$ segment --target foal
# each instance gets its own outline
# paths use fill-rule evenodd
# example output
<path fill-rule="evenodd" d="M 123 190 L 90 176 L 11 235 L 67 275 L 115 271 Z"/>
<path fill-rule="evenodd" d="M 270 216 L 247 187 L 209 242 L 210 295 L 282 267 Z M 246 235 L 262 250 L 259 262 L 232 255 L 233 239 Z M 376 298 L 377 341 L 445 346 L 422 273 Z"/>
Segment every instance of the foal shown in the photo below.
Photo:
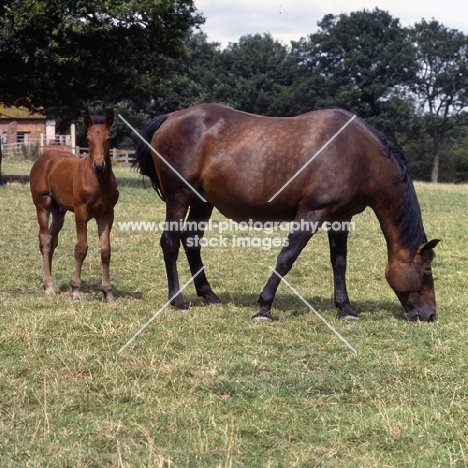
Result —
<path fill-rule="evenodd" d="M 75 213 L 77 240 L 74 252 L 76 264 L 72 285 L 73 301 L 80 301 L 81 269 L 88 250 L 87 237 L 87 222 L 92 218 L 96 218 L 101 250 L 102 272 L 102 291 L 107 302 L 113 302 L 109 272 L 109 266 L 111 253 L 110 242 L 110 234 L 114 218 L 114 209 L 119 196 L 116 180 L 112 170 L 110 155 L 110 128 L 114 120 L 114 113 L 109 109 L 105 117 L 99 116 L 92 117 L 86 109 L 84 116 L 90 153 L 87 157 L 80 159 L 71 153 L 54 149 L 45 152 L 34 164 L 30 173 L 30 189 L 36 209 L 39 226 L 39 245 L 43 260 L 43 284 L 46 294 L 54 294 L 51 271 L 53 253 L 58 244 L 58 235 L 63 225 L 66 212 L 71 211 Z M 50 213 L 52 216 L 52 221 L 49 228 Z"/>

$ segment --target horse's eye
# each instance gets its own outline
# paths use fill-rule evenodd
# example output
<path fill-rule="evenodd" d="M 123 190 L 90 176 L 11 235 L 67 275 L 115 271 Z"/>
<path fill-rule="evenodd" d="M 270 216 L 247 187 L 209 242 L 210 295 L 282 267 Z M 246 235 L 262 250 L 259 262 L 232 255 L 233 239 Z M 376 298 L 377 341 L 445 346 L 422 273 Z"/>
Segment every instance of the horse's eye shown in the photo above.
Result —
<path fill-rule="evenodd" d="M 423 273 L 423 277 L 426 279 L 430 277 L 431 275 L 432 277 L 432 271 L 430 270 L 424 270 Z"/>

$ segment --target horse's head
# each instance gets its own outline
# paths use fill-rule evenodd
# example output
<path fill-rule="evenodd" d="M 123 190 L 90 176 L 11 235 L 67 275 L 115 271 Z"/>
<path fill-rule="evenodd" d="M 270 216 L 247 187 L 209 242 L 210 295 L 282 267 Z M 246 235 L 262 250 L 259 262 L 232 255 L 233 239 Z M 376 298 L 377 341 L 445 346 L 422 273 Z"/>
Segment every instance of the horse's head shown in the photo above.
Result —
<path fill-rule="evenodd" d="M 103 173 L 106 167 L 106 158 L 109 154 L 110 144 L 110 128 L 114 121 L 114 115 L 112 110 L 107 110 L 105 117 L 92 117 L 87 109 L 84 115 L 84 123 L 87 128 L 87 139 L 89 147 L 91 160 L 96 173 Z"/>
<path fill-rule="evenodd" d="M 405 310 L 407 318 L 411 321 L 434 321 L 436 318 L 436 304 L 434 288 L 434 283 L 432 275 L 431 263 L 434 255 L 431 249 L 435 248 L 439 241 L 437 238 L 426 243 L 421 244 L 412 260 L 407 262 L 404 262 L 396 260 L 388 264 L 386 270 L 386 277 L 388 282 L 398 297 Z"/>

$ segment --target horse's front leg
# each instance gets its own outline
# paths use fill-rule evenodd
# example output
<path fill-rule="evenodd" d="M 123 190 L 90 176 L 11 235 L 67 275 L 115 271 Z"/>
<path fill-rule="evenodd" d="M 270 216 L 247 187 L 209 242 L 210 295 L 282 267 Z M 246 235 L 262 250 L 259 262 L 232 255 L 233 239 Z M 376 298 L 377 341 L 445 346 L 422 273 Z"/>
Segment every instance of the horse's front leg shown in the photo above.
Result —
<path fill-rule="evenodd" d="M 161 236 L 160 243 L 163 253 L 166 270 L 168 285 L 168 293 L 171 305 L 178 309 L 188 309 L 180 289 L 178 273 L 176 264 L 178 257 L 182 233 L 180 225 L 185 218 L 189 204 L 189 194 L 187 197 L 187 203 L 177 204 L 167 201 L 166 210 L 166 215 L 165 230 Z"/>
<path fill-rule="evenodd" d="M 205 234 L 202 228 L 202 223 L 207 222 L 210 218 L 213 208 L 212 204 L 206 203 L 201 204 L 198 200 L 194 200 L 191 205 L 189 213 L 182 236 L 182 242 L 192 275 L 199 274 L 194 278 L 194 283 L 198 296 L 203 297 L 205 304 L 221 304 L 219 297 L 213 292 L 205 274 L 204 270 L 200 272 L 203 267 L 203 263 L 201 259 L 201 240 Z"/>
<path fill-rule="evenodd" d="M 114 217 L 113 211 L 105 218 L 101 219 L 97 219 L 98 232 L 100 244 L 102 269 L 102 290 L 104 297 L 107 302 L 114 302 L 114 298 L 112 292 L 110 277 L 110 260 L 111 256 L 110 233 L 112 228 Z"/>
<path fill-rule="evenodd" d="M 73 301 L 80 301 L 81 271 L 83 262 L 86 258 L 88 249 L 87 236 L 87 218 L 86 209 L 75 209 L 75 220 L 77 236 L 77 240 L 74 251 L 75 261 L 75 271 L 72 283 L 72 293 Z"/>
<path fill-rule="evenodd" d="M 339 309 L 338 316 L 340 319 L 347 320 L 359 320 L 358 314 L 356 312 L 350 304 L 346 284 L 346 280 L 347 248 L 348 230 L 337 231 L 329 230 L 328 232 L 330 251 L 330 258 L 333 270 L 334 284 L 334 298 L 335 306 Z"/>
<path fill-rule="evenodd" d="M 268 280 L 259 298 L 258 302 L 260 306 L 260 311 L 252 317 L 252 321 L 272 321 L 271 311 L 271 307 L 279 284 L 281 280 L 290 270 L 293 264 L 315 231 L 311 229 L 308 230 L 298 230 L 291 232 L 288 236 L 288 243 L 283 247 L 278 256 L 275 271 Z"/>

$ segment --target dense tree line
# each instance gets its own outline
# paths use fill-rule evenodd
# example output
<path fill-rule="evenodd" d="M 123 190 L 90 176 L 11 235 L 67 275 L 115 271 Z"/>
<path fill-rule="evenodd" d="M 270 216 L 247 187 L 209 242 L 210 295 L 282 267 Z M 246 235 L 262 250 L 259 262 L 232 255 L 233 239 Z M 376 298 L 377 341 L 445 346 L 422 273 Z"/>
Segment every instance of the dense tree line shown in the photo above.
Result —
<path fill-rule="evenodd" d="M 41 107 L 66 126 L 88 106 L 95 111 L 111 105 L 138 129 L 151 117 L 202 102 L 220 102 L 245 111 L 270 116 L 290 116 L 329 106 L 340 106 L 364 118 L 397 141 L 405 151 L 415 179 L 458 182 L 468 180 L 468 37 L 459 31 L 447 28 L 433 19 L 405 28 L 388 13 L 378 9 L 339 15 L 327 15 L 320 21 L 316 32 L 288 45 L 277 41 L 267 34 L 249 35 L 223 49 L 195 29 L 204 21 L 190 0 L 143 0 L 99 1 L 5 0 L 0 6 L 0 63 L 8 65 L 0 67 L 0 103 L 25 105 L 32 109 Z M 123 147 L 134 146 L 133 137 L 124 124 L 117 118 L 114 144 Z"/>

